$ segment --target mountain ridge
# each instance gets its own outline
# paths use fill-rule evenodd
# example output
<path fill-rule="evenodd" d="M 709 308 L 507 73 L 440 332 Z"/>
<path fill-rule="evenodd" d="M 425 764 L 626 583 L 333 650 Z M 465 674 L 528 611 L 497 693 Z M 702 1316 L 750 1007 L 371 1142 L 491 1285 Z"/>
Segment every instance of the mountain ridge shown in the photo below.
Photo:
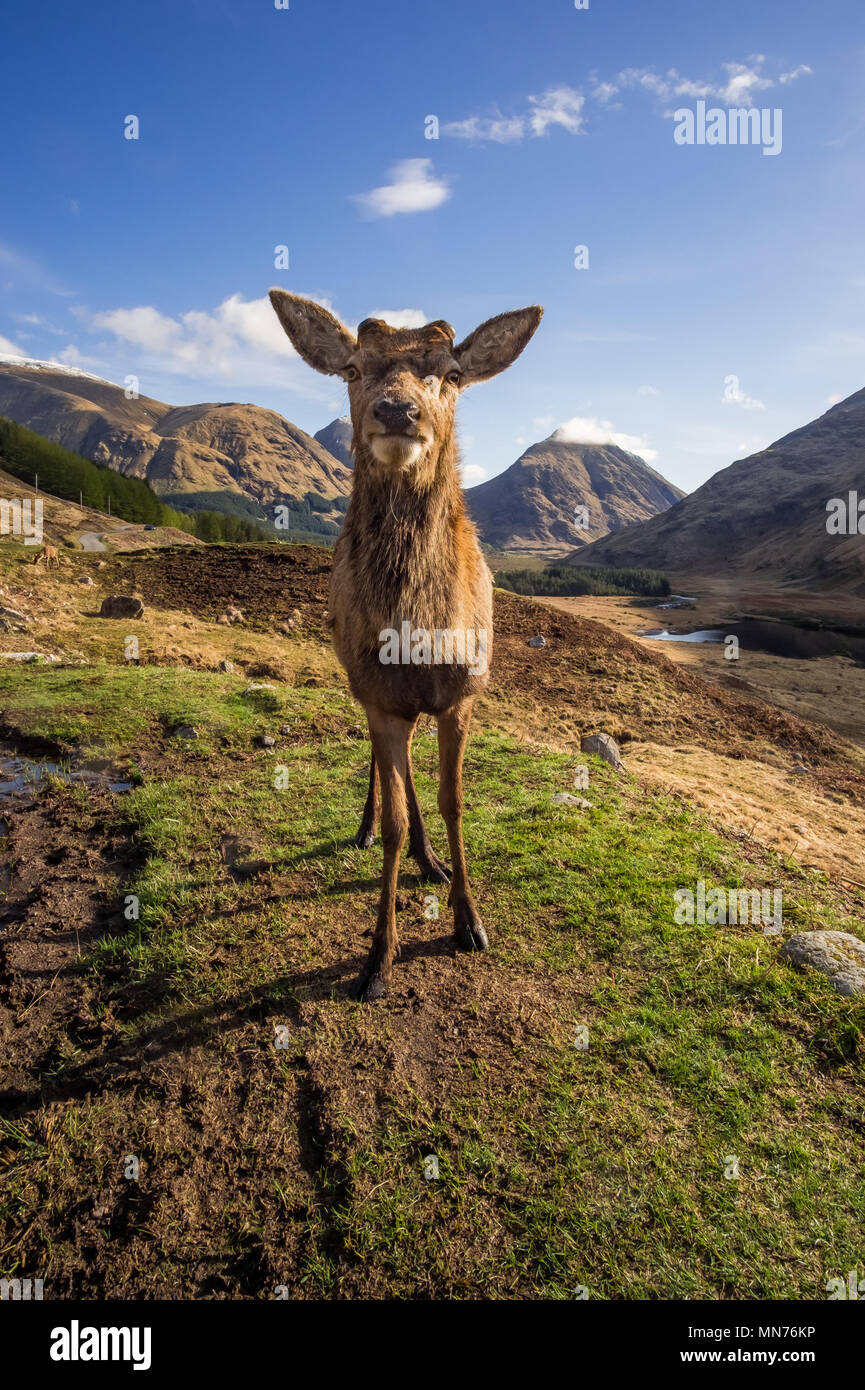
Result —
<path fill-rule="evenodd" d="M 827 504 L 833 497 L 845 498 L 852 490 L 865 500 L 865 388 L 759 451 L 727 466 L 662 515 L 573 550 L 567 563 L 643 566 L 698 576 L 718 572 L 769 577 L 785 584 L 837 586 L 865 595 L 865 535 L 832 535 L 827 531 Z"/>

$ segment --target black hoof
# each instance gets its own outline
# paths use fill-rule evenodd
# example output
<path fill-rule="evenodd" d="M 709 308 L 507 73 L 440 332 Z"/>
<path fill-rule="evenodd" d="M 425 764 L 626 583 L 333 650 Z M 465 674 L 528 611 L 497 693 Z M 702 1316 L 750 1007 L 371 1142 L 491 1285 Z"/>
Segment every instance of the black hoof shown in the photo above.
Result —
<path fill-rule="evenodd" d="M 358 848 L 365 849 L 369 849 L 374 845 L 376 836 L 374 831 L 368 830 L 362 825 L 353 841 L 353 845 Z"/>
<path fill-rule="evenodd" d="M 413 855 L 417 862 L 420 876 L 424 882 L 450 884 L 451 876 L 448 866 L 431 851 L 425 853 Z"/>
<path fill-rule="evenodd" d="M 489 949 L 489 941 L 479 915 L 472 904 L 466 902 L 456 905 L 454 917 L 454 933 L 457 944 L 461 949 L 472 952 L 483 951 Z"/>
<path fill-rule="evenodd" d="M 355 1001 L 371 1003 L 384 997 L 387 993 L 387 984 L 379 970 L 371 971 L 365 970 L 353 984 L 350 988 L 350 995 Z"/>

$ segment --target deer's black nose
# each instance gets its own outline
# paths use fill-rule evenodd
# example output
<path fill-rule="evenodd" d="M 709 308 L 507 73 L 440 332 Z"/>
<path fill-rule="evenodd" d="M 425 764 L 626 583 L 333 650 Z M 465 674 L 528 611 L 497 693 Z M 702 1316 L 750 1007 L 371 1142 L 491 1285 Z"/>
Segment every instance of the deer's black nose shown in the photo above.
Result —
<path fill-rule="evenodd" d="M 373 417 L 389 432 L 396 433 L 405 432 L 411 424 L 420 418 L 420 407 L 408 400 L 394 401 L 387 398 L 380 398 L 373 407 Z"/>

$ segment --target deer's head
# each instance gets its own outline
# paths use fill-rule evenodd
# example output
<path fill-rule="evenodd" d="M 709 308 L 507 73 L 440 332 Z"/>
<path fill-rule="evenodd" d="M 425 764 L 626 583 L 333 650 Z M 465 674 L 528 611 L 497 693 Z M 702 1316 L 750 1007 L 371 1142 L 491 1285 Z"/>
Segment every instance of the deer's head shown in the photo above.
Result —
<path fill-rule="evenodd" d="M 454 345 L 455 330 L 441 319 L 416 329 L 395 329 L 379 319 L 366 319 L 359 325 L 356 337 L 327 310 L 312 301 L 275 289 L 270 291 L 271 302 L 291 342 L 302 358 L 317 371 L 341 377 L 348 384 L 356 458 L 362 451 L 368 464 L 384 477 L 402 475 L 418 481 L 432 476 L 442 445 L 451 438 L 456 404 L 462 390 L 473 382 L 485 380 L 506 369 L 522 352 L 539 324 L 543 311 L 538 305 L 506 313 L 484 322 L 459 344 Z"/>

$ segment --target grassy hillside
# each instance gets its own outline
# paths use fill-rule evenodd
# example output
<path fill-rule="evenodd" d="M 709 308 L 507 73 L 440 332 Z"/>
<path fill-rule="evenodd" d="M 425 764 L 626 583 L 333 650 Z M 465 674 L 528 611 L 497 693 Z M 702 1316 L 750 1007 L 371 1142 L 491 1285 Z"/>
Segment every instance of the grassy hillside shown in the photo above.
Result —
<path fill-rule="evenodd" d="M 248 520 L 212 511 L 202 511 L 189 515 L 162 502 L 144 480 L 121 474 L 84 458 L 0 415 L 0 463 L 6 471 L 32 486 L 38 485 L 42 491 L 102 512 L 131 522 L 178 528 L 205 540 L 239 541 L 274 538 L 271 532 Z"/>
<path fill-rule="evenodd" d="M 861 1258 L 862 1003 L 837 996 L 822 975 L 797 973 L 778 957 L 782 940 L 751 926 L 677 925 L 673 893 L 694 884 L 783 890 L 784 934 L 822 925 L 863 934 L 865 892 L 764 846 L 672 793 L 579 753 L 579 728 L 607 727 L 681 747 L 694 720 L 727 777 L 758 754 L 805 758 L 849 826 L 862 796 L 864 761 L 828 731 L 708 686 L 604 628 L 498 594 L 495 687 L 481 705 L 466 761 L 466 838 L 476 894 L 493 946 L 485 957 L 454 952 L 446 902 L 403 863 L 398 921 L 402 951 L 389 997 L 375 1008 L 351 1003 L 346 992 L 368 949 L 382 851 L 352 848 L 368 772 L 362 718 L 332 660 L 322 625 L 327 562 L 320 551 L 198 549 L 110 559 L 98 582 L 116 589 L 134 575 L 147 603 L 139 666 L 122 660 L 125 627 L 77 613 L 75 577 L 38 574 L 30 640 L 64 643 L 65 663 L 5 670 L 0 709 L 3 736 L 19 750 L 91 774 L 88 781 L 49 777 L 10 819 L 0 998 L 0 1272 L 42 1275 L 48 1297 L 272 1298 L 279 1285 L 296 1297 L 763 1298 L 813 1299 Z M 414 745 L 418 791 L 437 849 L 445 845 L 435 806 L 436 738 L 423 720 Z M 242 629 L 217 625 L 223 585 L 249 610 Z M 553 804 L 551 797 L 574 788 L 576 766 L 588 768 L 587 807 Z M 294 603 L 303 616 L 288 636 L 275 626 Z M 4 586 L 15 593 L 16 566 L 0 556 Z M 549 641 L 541 652 L 524 644 L 539 629 Z M 83 644 L 85 664 L 73 665 L 71 642 Z"/>

